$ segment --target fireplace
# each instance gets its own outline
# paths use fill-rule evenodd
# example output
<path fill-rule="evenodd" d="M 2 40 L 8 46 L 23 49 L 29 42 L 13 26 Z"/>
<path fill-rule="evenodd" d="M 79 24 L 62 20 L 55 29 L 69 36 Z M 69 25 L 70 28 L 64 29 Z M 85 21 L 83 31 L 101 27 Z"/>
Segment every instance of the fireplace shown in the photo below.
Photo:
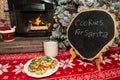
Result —
<path fill-rule="evenodd" d="M 42 37 L 45 36 L 43 37 L 49 36 L 51 35 L 52 27 L 54 23 L 53 14 L 54 14 L 54 10 L 56 6 L 56 4 L 55 0 L 8 0 L 9 9 L 10 13 L 11 25 L 14 26 L 15 24 L 16 28 L 15 36 L 24 37 L 40 37 L 38 36 Z"/>

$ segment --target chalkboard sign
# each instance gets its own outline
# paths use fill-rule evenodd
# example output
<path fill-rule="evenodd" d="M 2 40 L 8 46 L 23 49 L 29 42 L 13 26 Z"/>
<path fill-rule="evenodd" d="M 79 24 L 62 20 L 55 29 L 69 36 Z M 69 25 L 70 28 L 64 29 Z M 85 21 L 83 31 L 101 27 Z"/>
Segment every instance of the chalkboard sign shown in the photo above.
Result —
<path fill-rule="evenodd" d="M 85 10 L 77 14 L 74 18 L 70 23 L 67 30 L 67 35 L 68 41 L 70 44 L 80 56 L 84 59 L 92 60 L 98 56 L 100 54 L 105 51 L 106 46 L 111 46 L 111 43 L 113 43 L 115 37 L 116 29 L 115 19 L 114 18 L 111 13 L 107 11 L 102 9 L 88 9 L 90 10 Z"/>

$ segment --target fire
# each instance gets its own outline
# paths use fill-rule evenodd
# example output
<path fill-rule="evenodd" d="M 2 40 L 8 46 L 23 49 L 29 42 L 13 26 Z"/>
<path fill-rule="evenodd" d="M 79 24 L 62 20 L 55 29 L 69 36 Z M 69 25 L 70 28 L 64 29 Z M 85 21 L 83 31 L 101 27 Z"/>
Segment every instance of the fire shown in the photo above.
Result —
<path fill-rule="evenodd" d="M 35 22 L 33 22 L 30 20 L 29 19 L 29 23 L 36 25 L 37 26 L 46 24 L 40 19 L 42 18 L 39 17 L 35 19 Z"/>
<path fill-rule="evenodd" d="M 48 24 L 47 22 L 47 27 L 49 28 L 52 24 L 49 22 Z"/>
<path fill-rule="evenodd" d="M 48 29 L 50 27 L 51 27 L 52 24 L 51 23 L 46 21 L 47 22 L 43 22 L 40 16 L 36 18 L 35 21 L 29 20 L 30 25 L 29 23 L 30 27 L 30 29 L 33 30 L 40 30 L 43 29 L 41 30 Z"/>
<path fill-rule="evenodd" d="M 35 21 L 35 23 L 34 24 L 38 26 L 40 25 L 38 24 L 40 24 L 42 20 L 41 20 L 39 16 Z"/>
<path fill-rule="evenodd" d="M 45 24 L 41 19 L 39 16 L 35 21 L 34 25 L 35 24 L 37 26 L 41 25 L 40 24 L 44 25 Z"/>

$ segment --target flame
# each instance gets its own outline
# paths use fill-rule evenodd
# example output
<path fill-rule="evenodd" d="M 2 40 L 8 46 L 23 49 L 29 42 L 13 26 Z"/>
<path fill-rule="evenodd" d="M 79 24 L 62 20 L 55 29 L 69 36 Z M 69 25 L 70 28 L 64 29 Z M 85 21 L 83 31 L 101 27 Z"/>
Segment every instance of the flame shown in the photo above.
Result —
<path fill-rule="evenodd" d="M 40 17 L 38 17 L 37 19 L 36 17 L 34 24 L 37 26 L 41 25 L 39 24 L 44 24 L 44 21 L 43 23 Z"/>
<path fill-rule="evenodd" d="M 48 24 L 47 22 L 47 27 L 49 28 L 52 24 L 49 22 Z"/>
<path fill-rule="evenodd" d="M 38 30 L 43 29 L 49 29 L 47 28 L 51 27 L 52 24 L 51 23 L 46 21 L 45 24 L 42 20 L 41 17 L 37 17 L 34 21 L 30 20 L 28 20 L 29 22 L 29 24 L 31 28 L 31 29 L 35 30 L 33 29 L 37 30 L 38 28 Z M 39 28 L 39 26 L 40 26 L 40 27 Z"/>
<path fill-rule="evenodd" d="M 34 25 L 35 23 L 38 27 L 41 22 L 41 20 L 39 16 L 35 21 Z"/>

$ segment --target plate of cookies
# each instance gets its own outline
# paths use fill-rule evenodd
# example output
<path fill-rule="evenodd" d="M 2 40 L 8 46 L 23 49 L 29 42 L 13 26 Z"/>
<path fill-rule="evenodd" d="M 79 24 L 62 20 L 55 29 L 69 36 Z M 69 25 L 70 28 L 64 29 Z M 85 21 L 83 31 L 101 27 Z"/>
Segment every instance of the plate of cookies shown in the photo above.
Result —
<path fill-rule="evenodd" d="M 49 76 L 55 73 L 59 68 L 59 63 L 57 59 L 56 58 L 52 58 L 48 56 L 39 56 L 41 57 L 36 57 L 32 59 L 29 60 L 29 62 L 28 60 L 24 66 L 24 71 L 28 76 L 37 78 L 41 78 Z"/>

